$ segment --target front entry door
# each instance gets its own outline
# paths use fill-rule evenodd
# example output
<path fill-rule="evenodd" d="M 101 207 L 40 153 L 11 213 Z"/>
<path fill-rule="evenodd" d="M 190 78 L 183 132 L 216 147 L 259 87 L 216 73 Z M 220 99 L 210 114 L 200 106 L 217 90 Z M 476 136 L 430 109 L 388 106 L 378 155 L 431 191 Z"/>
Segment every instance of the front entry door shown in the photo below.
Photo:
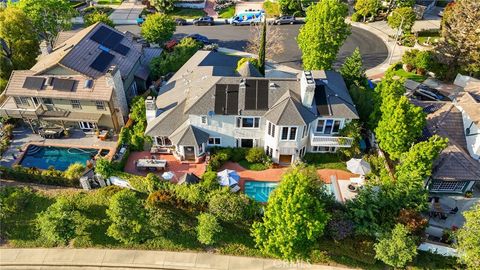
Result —
<path fill-rule="evenodd" d="M 282 164 L 290 164 L 292 160 L 292 155 L 280 155 L 279 158 L 279 163 Z"/>
<path fill-rule="evenodd" d="M 189 161 L 195 161 L 195 148 L 192 146 L 184 146 L 184 151 L 185 159 Z"/>

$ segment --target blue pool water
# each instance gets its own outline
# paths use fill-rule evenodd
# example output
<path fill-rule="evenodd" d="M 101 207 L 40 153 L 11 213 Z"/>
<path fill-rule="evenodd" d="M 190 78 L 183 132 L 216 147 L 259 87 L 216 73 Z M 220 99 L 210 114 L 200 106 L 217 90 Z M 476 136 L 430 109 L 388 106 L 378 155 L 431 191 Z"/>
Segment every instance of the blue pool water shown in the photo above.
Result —
<path fill-rule="evenodd" d="M 44 146 L 40 146 L 30 145 L 27 149 L 21 162 L 20 161 L 20 165 L 26 167 L 34 167 L 40 169 L 47 169 L 53 166 L 55 169 L 63 171 L 67 169 L 71 164 L 76 163 L 81 163 L 82 165 L 86 165 L 86 161 L 90 159 L 98 153 L 99 149 L 90 149 L 68 148 Z"/>
<path fill-rule="evenodd" d="M 269 182 L 249 181 L 245 181 L 245 194 L 256 201 L 264 203 L 268 201 L 269 196 L 272 191 L 277 187 L 279 183 L 277 182 Z"/>

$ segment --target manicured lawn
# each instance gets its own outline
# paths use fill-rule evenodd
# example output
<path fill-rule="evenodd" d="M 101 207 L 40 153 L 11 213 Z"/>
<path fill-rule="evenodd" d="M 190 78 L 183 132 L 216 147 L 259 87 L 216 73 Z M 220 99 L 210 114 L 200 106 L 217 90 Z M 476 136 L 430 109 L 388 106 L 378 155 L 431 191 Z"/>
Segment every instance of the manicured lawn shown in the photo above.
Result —
<path fill-rule="evenodd" d="M 119 5 L 124 1 L 122 0 L 98 0 L 98 4 L 103 5 Z"/>
<path fill-rule="evenodd" d="M 180 8 L 176 8 L 171 12 L 167 14 L 175 18 L 192 19 L 200 17 L 205 16 L 205 12 L 204 11 L 199 9 Z"/>
<path fill-rule="evenodd" d="M 260 171 L 268 169 L 268 168 L 265 164 L 261 163 L 251 163 L 246 160 L 242 160 L 238 163 L 244 168 L 250 170 L 256 171 Z"/>
<path fill-rule="evenodd" d="M 401 68 L 395 71 L 394 72 L 395 75 L 421 83 L 422 82 L 426 79 L 426 76 L 419 75 L 414 73 L 405 71 L 405 70 Z"/>
<path fill-rule="evenodd" d="M 318 169 L 334 169 L 347 170 L 346 165 L 346 161 L 344 160 L 338 155 L 334 153 L 307 153 L 304 158 L 304 161 L 308 164 L 313 165 Z"/>
<path fill-rule="evenodd" d="M 225 18 L 225 19 L 233 17 L 235 14 L 235 6 L 230 6 L 230 7 L 223 9 L 218 12 L 219 18 Z"/>
<path fill-rule="evenodd" d="M 438 43 L 440 36 L 438 35 L 436 36 L 419 36 L 417 39 L 418 43 L 425 45 L 423 44 L 432 45 Z M 428 44 L 427 44 L 427 40 L 428 42 Z"/>

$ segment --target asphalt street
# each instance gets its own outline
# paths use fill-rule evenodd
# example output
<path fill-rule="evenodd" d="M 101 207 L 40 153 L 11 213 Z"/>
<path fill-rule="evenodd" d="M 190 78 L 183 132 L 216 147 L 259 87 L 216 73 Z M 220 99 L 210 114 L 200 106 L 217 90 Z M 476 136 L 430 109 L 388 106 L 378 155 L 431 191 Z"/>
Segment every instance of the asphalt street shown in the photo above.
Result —
<path fill-rule="evenodd" d="M 363 57 L 364 65 L 366 69 L 372 68 L 382 63 L 388 57 L 388 49 L 382 40 L 375 35 L 363 29 L 352 27 L 351 34 L 347 39 L 338 54 L 337 60 L 334 66 L 335 68 L 342 64 L 345 58 L 351 54 L 356 47 L 358 47 Z M 198 33 L 207 37 L 215 43 L 222 47 L 243 51 L 251 34 L 250 26 L 217 25 L 213 26 L 199 26 L 187 25 L 185 26 L 177 26 L 177 30 L 174 37 L 179 38 L 192 33 Z M 284 52 L 277 56 L 272 60 L 294 68 L 301 69 L 301 53 L 297 45 L 296 40 L 301 25 L 291 25 L 271 26 L 280 28 L 279 33 L 285 36 L 283 42 Z M 131 31 L 132 33 L 139 34 L 140 28 L 134 25 L 116 26 L 120 31 Z"/>

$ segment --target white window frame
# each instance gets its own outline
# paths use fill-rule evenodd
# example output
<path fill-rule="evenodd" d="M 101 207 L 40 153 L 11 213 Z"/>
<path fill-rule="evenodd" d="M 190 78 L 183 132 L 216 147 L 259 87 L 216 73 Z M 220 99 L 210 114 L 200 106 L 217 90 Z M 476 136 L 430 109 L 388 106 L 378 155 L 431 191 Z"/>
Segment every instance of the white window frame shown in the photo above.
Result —
<path fill-rule="evenodd" d="M 82 107 L 80 101 L 81 100 L 70 100 L 71 105 L 73 109 L 82 109 Z"/>
<path fill-rule="evenodd" d="M 221 138 L 219 137 L 209 137 L 208 141 L 208 145 L 221 145 Z M 213 140 L 213 143 L 210 142 L 210 140 Z M 218 143 L 216 142 L 218 139 Z"/>
<path fill-rule="evenodd" d="M 329 135 L 332 134 L 338 134 L 339 132 L 342 128 L 342 120 L 338 119 L 330 119 L 324 118 L 326 119 L 317 119 L 316 123 L 315 132 L 321 134 Z M 325 133 L 326 131 L 326 127 L 327 121 L 332 121 L 331 130 L 330 128 L 330 133 Z M 337 123 L 338 123 L 339 128 L 338 131 L 334 132 L 333 130 L 336 122 Z M 323 121 L 322 129 L 320 131 L 319 128 L 319 121 Z"/>
<path fill-rule="evenodd" d="M 236 128 L 253 129 L 259 129 L 260 127 L 260 121 L 261 121 L 260 117 L 248 116 L 244 116 L 242 117 L 236 117 L 235 122 L 236 120 L 235 124 Z M 243 126 L 243 119 L 247 119 L 245 118 L 249 118 L 253 119 L 253 127 L 247 127 Z"/>
<path fill-rule="evenodd" d="M 283 127 L 281 127 L 281 131 L 280 138 L 281 141 L 296 141 L 298 134 L 298 127 L 294 126 L 289 127 L 285 126 Z M 288 129 L 287 134 L 287 139 L 283 139 L 283 131 L 286 127 Z M 295 129 L 295 137 L 292 139 L 291 140 L 292 134 L 292 129 Z"/>
<path fill-rule="evenodd" d="M 95 129 L 96 128 L 96 124 L 93 122 L 83 121 L 79 121 L 81 122 L 78 122 L 81 129 L 84 130 L 84 129 L 87 130 Z"/>
<path fill-rule="evenodd" d="M 15 95 L 14 100 L 16 104 L 16 105 L 25 106 L 30 106 L 29 99 L 30 98 L 24 97 L 18 97 L 16 96 Z"/>
<path fill-rule="evenodd" d="M 336 149 L 335 147 L 327 146 L 313 146 L 312 148 L 312 152 L 319 153 L 333 153 L 337 150 Z M 320 148 L 326 149 L 324 150 L 320 150 Z"/>

